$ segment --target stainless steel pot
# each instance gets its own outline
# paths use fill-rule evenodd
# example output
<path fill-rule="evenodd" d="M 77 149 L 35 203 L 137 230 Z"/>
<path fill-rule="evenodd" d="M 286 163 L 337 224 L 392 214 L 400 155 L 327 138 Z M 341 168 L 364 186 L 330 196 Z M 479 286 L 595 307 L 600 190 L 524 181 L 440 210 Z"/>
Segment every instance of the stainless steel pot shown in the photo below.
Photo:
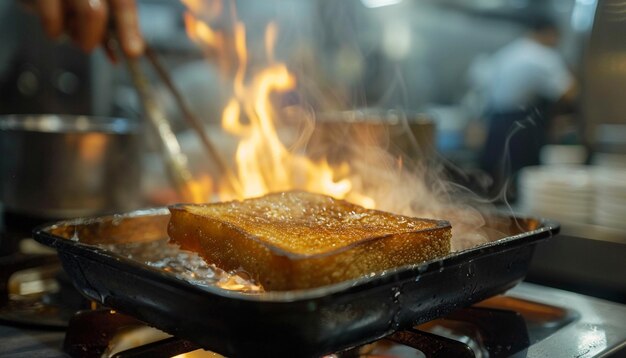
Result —
<path fill-rule="evenodd" d="M 0 199 L 6 211 L 45 218 L 64 218 L 126 211 L 137 208 L 141 204 L 140 177 L 141 170 L 140 159 L 140 129 L 138 125 L 125 119 L 59 115 L 9 115 L 0 118 Z"/>
<path fill-rule="evenodd" d="M 395 156 L 402 156 L 413 161 L 420 161 L 432 158 L 435 150 L 435 123 L 427 114 L 374 108 L 366 109 L 323 113 L 318 116 L 314 131 L 308 147 L 323 154 L 332 161 L 344 161 L 354 157 L 363 147 L 375 146 L 387 149 L 387 151 Z"/>

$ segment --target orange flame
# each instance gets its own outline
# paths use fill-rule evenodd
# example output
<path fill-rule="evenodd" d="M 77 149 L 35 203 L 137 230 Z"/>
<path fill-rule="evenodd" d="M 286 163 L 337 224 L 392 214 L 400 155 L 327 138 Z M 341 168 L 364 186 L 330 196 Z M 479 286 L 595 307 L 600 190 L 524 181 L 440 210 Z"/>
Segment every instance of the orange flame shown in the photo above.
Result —
<path fill-rule="evenodd" d="M 223 4 L 222 0 L 180 0 L 187 8 L 191 13 L 198 14 L 211 18 L 215 18 L 221 14 L 223 10 Z"/>
<path fill-rule="evenodd" d="M 186 6 L 188 10 L 194 13 L 200 13 L 204 8 L 204 1 L 202 0 L 181 0 L 182 3 Z"/>
<path fill-rule="evenodd" d="M 234 94 L 223 110 L 221 123 L 224 130 L 239 139 L 235 157 L 238 185 L 224 185 L 219 188 L 220 199 L 240 199 L 259 196 L 272 192 L 297 189 L 326 194 L 340 199 L 344 198 L 370 208 L 375 206 L 375 202 L 370 198 L 353 191 L 353 185 L 349 178 L 350 168 L 345 164 L 333 168 L 325 159 L 315 162 L 302 154 L 290 152 L 279 137 L 275 121 L 281 116 L 271 99 L 278 94 L 296 89 L 296 80 L 294 76 L 283 63 L 277 63 L 274 58 L 274 49 L 278 34 L 278 28 L 274 22 L 267 25 L 265 33 L 265 48 L 268 66 L 253 74 L 248 74 L 248 56 L 245 25 L 239 21 L 235 21 L 232 33 L 232 40 L 237 67 L 233 80 Z M 185 15 L 186 28 L 191 39 L 206 48 L 220 49 L 223 34 L 210 28 L 208 24 L 200 20 L 195 16 L 200 9 L 193 0 L 184 0 L 190 12 Z M 221 53 L 223 57 L 229 54 Z"/>
<path fill-rule="evenodd" d="M 205 23 L 199 20 L 193 15 L 188 12 L 184 14 L 184 20 L 186 31 L 189 37 L 194 41 L 202 42 L 206 46 L 216 49 L 220 49 L 222 46 L 222 40 L 223 42 L 222 34 L 216 32 L 210 27 Z"/>
<path fill-rule="evenodd" d="M 206 201 L 210 196 L 213 191 L 213 182 L 210 176 L 206 175 L 203 175 L 198 178 L 194 179 L 187 183 L 187 188 L 190 193 L 190 196 L 193 202 L 201 203 Z"/>

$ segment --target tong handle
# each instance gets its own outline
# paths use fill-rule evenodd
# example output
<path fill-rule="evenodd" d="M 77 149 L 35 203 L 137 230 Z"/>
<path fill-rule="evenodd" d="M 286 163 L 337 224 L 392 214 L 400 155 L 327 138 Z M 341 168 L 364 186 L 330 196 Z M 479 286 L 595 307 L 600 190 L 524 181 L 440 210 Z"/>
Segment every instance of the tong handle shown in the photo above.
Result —
<path fill-rule="evenodd" d="M 163 157 L 170 179 L 183 200 L 189 202 L 193 202 L 195 198 L 190 186 L 193 177 L 188 167 L 187 157 L 182 151 L 180 144 L 163 109 L 155 98 L 148 81 L 139 64 L 138 60 L 126 58 L 126 61 L 134 84 L 137 90 L 147 118 L 156 132 L 160 142 Z"/>
<path fill-rule="evenodd" d="M 226 162 L 212 143 L 201 121 L 193 114 L 184 98 L 178 90 L 156 54 L 150 46 L 146 44 L 145 51 L 145 55 L 163 83 L 165 84 L 176 103 L 188 125 L 193 129 L 200 139 L 208 155 L 217 166 L 217 168 L 226 180 L 225 182 L 229 185 L 234 194 L 239 194 L 242 192 L 240 183 Z"/>
<path fill-rule="evenodd" d="M 119 42 L 119 38 L 116 32 L 110 24 L 109 35 L 111 39 L 110 43 L 114 50 L 124 58 L 133 83 L 143 107 L 146 118 L 156 133 L 159 141 L 161 152 L 169 178 L 183 201 L 190 202 L 206 199 L 207 198 L 196 198 L 192 186 L 193 177 L 188 167 L 188 161 L 186 156 L 182 151 L 180 144 L 163 109 L 159 103 L 155 98 L 150 83 L 142 70 L 138 59 L 130 58 L 125 55 L 120 49 Z"/>

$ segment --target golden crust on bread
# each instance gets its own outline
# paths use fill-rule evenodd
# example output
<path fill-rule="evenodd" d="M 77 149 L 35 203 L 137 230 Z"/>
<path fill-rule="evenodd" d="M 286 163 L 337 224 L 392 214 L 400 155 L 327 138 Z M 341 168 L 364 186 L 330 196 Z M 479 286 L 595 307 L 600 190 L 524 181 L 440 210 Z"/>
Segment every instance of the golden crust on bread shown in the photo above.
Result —
<path fill-rule="evenodd" d="M 225 270 L 243 269 L 249 273 L 267 290 L 287 290 L 317 287 L 404 265 L 421 263 L 449 253 L 451 230 L 449 224 L 444 221 L 414 218 L 368 209 L 323 195 L 301 192 L 284 192 L 242 201 L 195 205 L 178 205 L 170 207 L 171 217 L 168 229 L 171 240 L 178 244 L 184 249 L 197 252 L 206 260 Z"/>

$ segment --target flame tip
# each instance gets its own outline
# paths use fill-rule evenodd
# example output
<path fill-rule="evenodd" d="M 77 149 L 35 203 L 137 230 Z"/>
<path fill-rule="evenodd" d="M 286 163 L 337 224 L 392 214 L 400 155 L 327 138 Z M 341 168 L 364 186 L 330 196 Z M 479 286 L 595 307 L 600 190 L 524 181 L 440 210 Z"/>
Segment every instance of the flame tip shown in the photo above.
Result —
<path fill-rule="evenodd" d="M 225 52 L 225 38 L 223 33 L 210 27 L 209 23 L 202 20 L 210 4 L 218 1 L 206 3 L 201 0 L 181 0 L 188 10 L 184 15 L 185 26 L 190 39 L 208 49 L 215 50 L 224 61 L 238 64 L 233 79 L 234 93 L 222 111 L 222 129 L 240 139 L 235 153 L 237 180 L 240 187 L 211 182 L 210 178 L 199 178 L 187 184 L 194 201 L 205 201 L 209 198 L 214 186 L 218 187 L 217 194 L 222 199 L 242 199 L 261 196 L 273 191 L 283 191 L 296 189 L 316 192 L 329 195 L 339 199 L 347 199 L 367 207 L 374 207 L 374 201 L 366 196 L 353 193 L 353 184 L 349 178 L 350 170 L 346 162 L 334 168 L 325 160 L 315 163 L 303 154 L 290 153 L 279 137 L 275 122 L 279 112 L 272 102 L 272 96 L 276 93 L 284 93 L 296 88 L 296 78 L 284 63 L 276 62 L 274 55 L 278 34 L 278 24 L 272 20 L 265 26 L 265 48 L 268 66 L 252 74 L 248 74 L 248 56 L 245 24 L 236 18 L 236 10 L 233 5 L 230 12 L 233 17 L 232 42 L 232 52 Z M 234 61 L 227 56 L 235 56 Z"/>

